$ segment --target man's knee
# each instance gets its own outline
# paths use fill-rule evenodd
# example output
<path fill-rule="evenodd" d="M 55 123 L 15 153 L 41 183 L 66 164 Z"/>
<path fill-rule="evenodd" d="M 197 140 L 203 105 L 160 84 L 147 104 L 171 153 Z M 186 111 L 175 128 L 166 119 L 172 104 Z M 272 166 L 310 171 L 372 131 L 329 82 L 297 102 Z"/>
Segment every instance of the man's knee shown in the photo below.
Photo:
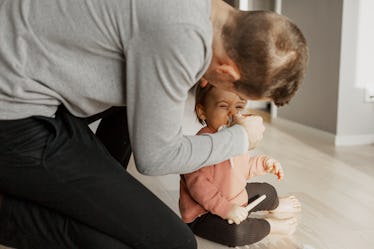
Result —
<path fill-rule="evenodd" d="M 186 239 L 184 244 L 179 248 L 183 249 L 197 249 L 197 245 L 196 238 L 193 236 L 189 237 L 187 238 L 189 239 Z"/>
<path fill-rule="evenodd" d="M 185 228 L 182 229 L 177 237 L 179 238 L 176 238 L 175 236 L 174 241 L 179 244 L 178 245 L 174 247 L 170 247 L 170 248 L 181 249 L 197 249 L 197 242 L 195 236 L 189 227 L 186 224 Z"/>

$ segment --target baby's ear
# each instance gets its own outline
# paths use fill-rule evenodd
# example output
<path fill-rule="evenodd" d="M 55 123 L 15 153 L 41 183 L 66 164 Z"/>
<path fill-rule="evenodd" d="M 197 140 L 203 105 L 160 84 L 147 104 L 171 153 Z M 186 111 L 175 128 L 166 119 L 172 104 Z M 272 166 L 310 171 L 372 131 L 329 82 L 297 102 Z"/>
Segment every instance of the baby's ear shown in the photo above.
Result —
<path fill-rule="evenodd" d="M 199 104 L 197 104 L 195 108 L 196 108 L 196 112 L 199 119 L 201 120 L 205 120 L 206 118 L 205 110 L 204 109 L 203 105 Z"/>

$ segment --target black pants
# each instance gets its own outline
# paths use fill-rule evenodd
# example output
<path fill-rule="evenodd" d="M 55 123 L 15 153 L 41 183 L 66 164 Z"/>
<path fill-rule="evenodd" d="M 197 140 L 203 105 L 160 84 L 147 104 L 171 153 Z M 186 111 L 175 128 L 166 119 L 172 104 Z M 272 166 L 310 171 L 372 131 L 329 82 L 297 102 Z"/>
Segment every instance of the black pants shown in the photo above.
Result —
<path fill-rule="evenodd" d="M 126 164 L 129 155 L 121 155 L 116 159 L 123 160 L 119 163 L 91 131 L 87 125 L 87 120 L 76 118 L 61 107 L 54 118 L 37 117 L 8 121 L 0 121 L 0 192 L 5 194 L 0 211 L 0 243 L 20 249 L 83 248 L 91 249 L 118 248 L 166 249 L 171 248 L 196 248 L 196 242 L 192 233 L 176 214 L 128 173 L 121 164 Z M 128 141 L 122 141 L 121 146 L 128 146 Z"/>
<path fill-rule="evenodd" d="M 269 234 L 270 230 L 270 224 L 264 219 L 248 218 L 238 225 L 234 224 L 228 224 L 228 222 L 220 217 L 210 213 L 208 213 L 199 217 L 191 223 L 188 224 L 193 232 L 197 235 L 203 238 L 222 244 L 233 247 L 236 246 L 240 246 L 252 244 L 259 241 Z M 260 196 L 266 194 L 266 199 L 254 208 L 252 211 L 273 210 L 278 206 L 279 202 L 275 188 L 269 184 L 265 183 L 248 183 L 246 187 L 249 198 L 249 202 L 251 202 Z"/>

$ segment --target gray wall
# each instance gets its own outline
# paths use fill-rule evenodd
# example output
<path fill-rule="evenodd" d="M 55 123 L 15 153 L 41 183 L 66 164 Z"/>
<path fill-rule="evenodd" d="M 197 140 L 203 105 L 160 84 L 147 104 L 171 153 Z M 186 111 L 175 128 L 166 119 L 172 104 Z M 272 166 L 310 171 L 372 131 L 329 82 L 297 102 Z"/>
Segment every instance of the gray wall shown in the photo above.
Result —
<path fill-rule="evenodd" d="M 341 32 L 342 8 L 342 0 L 282 0 L 282 13 L 294 21 L 300 28 L 306 37 L 310 51 L 310 58 L 307 73 L 304 81 L 296 95 L 286 107 L 282 107 L 278 109 L 278 116 L 284 118 L 335 134 L 337 130 L 338 96 Z"/>
<path fill-rule="evenodd" d="M 336 145 L 348 145 L 370 143 L 374 143 L 374 103 L 365 103 L 364 98 L 365 89 L 358 87 L 356 82 L 357 36 L 360 1 L 354 0 L 315 0 L 311 1 L 305 0 L 282 0 L 282 13 L 295 21 L 304 33 L 309 44 L 310 50 L 310 59 L 309 66 L 305 80 L 298 93 L 289 106 L 278 108 L 278 116 L 334 134 Z"/>

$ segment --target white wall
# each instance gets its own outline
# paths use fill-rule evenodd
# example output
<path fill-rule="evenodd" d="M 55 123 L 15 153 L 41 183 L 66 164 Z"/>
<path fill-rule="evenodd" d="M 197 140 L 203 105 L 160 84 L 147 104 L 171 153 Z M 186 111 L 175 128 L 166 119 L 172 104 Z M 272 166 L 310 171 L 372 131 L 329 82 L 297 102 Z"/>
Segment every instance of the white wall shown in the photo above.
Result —
<path fill-rule="evenodd" d="M 372 0 L 345 0 L 343 7 L 343 17 L 342 40 L 340 71 L 339 92 L 336 144 L 341 145 L 348 144 L 374 143 L 374 103 L 368 103 L 364 101 L 365 88 L 374 83 L 373 73 L 374 65 L 372 61 L 374 57 L 374 46 L 373 42 L 374 22 L 374 16 L 367 13 L 374 10 L 369 8 L 374 6 Z"/>
<path fill-rule="evenodd" d="M 344 10 L 343 14 L 346 18 L 343 20 L 352 20 L 352 22 L 355 22 L 358 16 L 357 25 L 357 52 L 356 75 L 356 86 L 361 87 L 374 87 L 373 61 L 374 53 L 374 26 L 374 18 L 373 14 L 374 8 L 374 0 L 361 0 L 357 1 L 346 1 L 344 5 Z M 351 8 L 356 11 L 352 13 L 357 13 L 357 17 L 353 16 L 350 10 Z"/>

